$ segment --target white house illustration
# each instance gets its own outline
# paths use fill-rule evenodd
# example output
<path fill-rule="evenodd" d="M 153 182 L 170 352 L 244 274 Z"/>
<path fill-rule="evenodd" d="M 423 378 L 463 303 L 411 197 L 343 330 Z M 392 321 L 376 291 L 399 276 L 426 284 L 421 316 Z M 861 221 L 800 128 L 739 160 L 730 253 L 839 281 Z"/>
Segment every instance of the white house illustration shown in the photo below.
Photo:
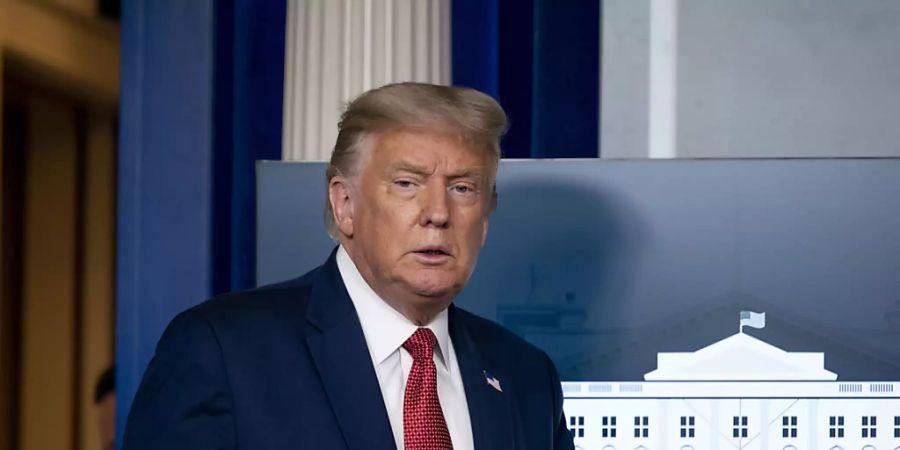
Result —
<path fill-rule="evenodd" d="M 657 369 L 644 375 L 646 381 L 671 381 L 678 380 L 701 381 L 749 380 L 812 381 L 835 381 L 838 375 L 824 369 L 824 353 L 809 353 L 787 352 L 744 333 L 738 333 L 695 352 L 657 353 Z"/>
<path fill-rule="evenodd" d="M 571 431 L 579 448 L 603 450 L 710 449 L 900 449 L 900 382 L 883 381 L 863 382 L 837 382 L 838 375 L 825 369 L 825 354 L 788 352 L 744 333 L 738 333 L 693 352 L 657 353 L 657 369 L 645 374 L 645 381 L 603 382 L 564 382 L 565 407 Z M 741 325 L 762 328 L 765 324 L 764 313 L 741 312 Z"/>

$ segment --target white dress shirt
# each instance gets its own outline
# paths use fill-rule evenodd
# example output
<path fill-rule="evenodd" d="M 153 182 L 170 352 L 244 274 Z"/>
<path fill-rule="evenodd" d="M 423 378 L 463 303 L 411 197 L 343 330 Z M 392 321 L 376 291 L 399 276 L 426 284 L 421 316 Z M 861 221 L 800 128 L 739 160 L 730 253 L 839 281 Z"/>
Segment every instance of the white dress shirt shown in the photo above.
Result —
<path fill-rule="evenodd" d="M 404 450 L 403 417 L 403 407 L 406 382 L 414 360 L 402 345 L 419 327 L 383 301 L 364 280 L 342 245 L 336 254 L 337 266 L 358 315 L 373 363 L 398 450 Z M 437 375 L 437 390 L 441 406 L 453 444 L 454 450 L 468 450 L 474 447 L 468 407 L 462 379 L 448 327 L 448 314 L 445 308 L 427 327 L 431 329 L 437 338 L 434 357 Z"/>

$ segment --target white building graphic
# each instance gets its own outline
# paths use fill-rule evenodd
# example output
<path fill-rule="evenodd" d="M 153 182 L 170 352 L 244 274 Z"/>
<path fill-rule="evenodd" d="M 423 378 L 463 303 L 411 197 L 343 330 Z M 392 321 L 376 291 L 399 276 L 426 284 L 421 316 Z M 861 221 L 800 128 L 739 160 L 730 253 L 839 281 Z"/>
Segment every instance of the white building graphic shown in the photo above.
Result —
<path fill-rule="evenodd" d="M 741 332 L 694 352 L 657 353 L 657 369 L 645 374 L 645 382 L 564 382 L 565 409 L 577 448 L 603 450 L 623 449 L 634 450 L 681 449 L 714 450 L 718 449 L 791 450 L 881 449 L 900 450 L 900 382 L 838 382 L 838 375 L 824 368 L 824 354 L 788 352 Z M 743 312 L 741 325 L 764 327 L 765 314 Z"/>

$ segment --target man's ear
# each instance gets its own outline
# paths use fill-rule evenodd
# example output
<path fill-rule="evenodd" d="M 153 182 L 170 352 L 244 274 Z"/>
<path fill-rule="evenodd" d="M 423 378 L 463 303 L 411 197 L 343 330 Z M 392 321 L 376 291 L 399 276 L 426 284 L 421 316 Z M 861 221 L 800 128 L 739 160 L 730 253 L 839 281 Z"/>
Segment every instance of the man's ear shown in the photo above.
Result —
<path fill-rule="evenodd" d="M 339 175 L 332 178 L 329 183 L 329 199 L 332 209 L 333 218 L 338 228 L 342 234 L 348 237 L 353 237 L 353 191 L 349 179 Z"/>

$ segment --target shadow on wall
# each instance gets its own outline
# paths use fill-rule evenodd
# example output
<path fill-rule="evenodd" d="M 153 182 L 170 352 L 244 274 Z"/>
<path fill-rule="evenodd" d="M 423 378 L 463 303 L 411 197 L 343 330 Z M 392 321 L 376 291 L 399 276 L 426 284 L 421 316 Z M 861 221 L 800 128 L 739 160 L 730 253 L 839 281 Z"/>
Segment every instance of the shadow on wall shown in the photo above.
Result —
<path fill-rule="evenodd" d="M 495 320 L 546 351 L 557 363 L 587 352 L 596 352 L 595 341 L 582 339 L 585 334 L 600 333 L 596 318 L 603 317 L 603 322 L 630 322 L 635 319 L 626 316 L 633 313 L 619 300 L 627 297 L 634 280 L 635 268 L 642 250 L 651 238 L 648 228 L 620 192 L 600 182 L 592 186 L 561 180 L 549 180 L 543 176 L 521 177 L 501 184 L 498 207 L 491 219 L 488 239 L 470 283 L 457 302 L 461 306 L 485 317 Z M 587 374 L 560 372 L 563 379 L 576 379 Z M 615 340 L 623 338 L 621 333 L 615 333 L 608 344 L 615 345 Z"/>

